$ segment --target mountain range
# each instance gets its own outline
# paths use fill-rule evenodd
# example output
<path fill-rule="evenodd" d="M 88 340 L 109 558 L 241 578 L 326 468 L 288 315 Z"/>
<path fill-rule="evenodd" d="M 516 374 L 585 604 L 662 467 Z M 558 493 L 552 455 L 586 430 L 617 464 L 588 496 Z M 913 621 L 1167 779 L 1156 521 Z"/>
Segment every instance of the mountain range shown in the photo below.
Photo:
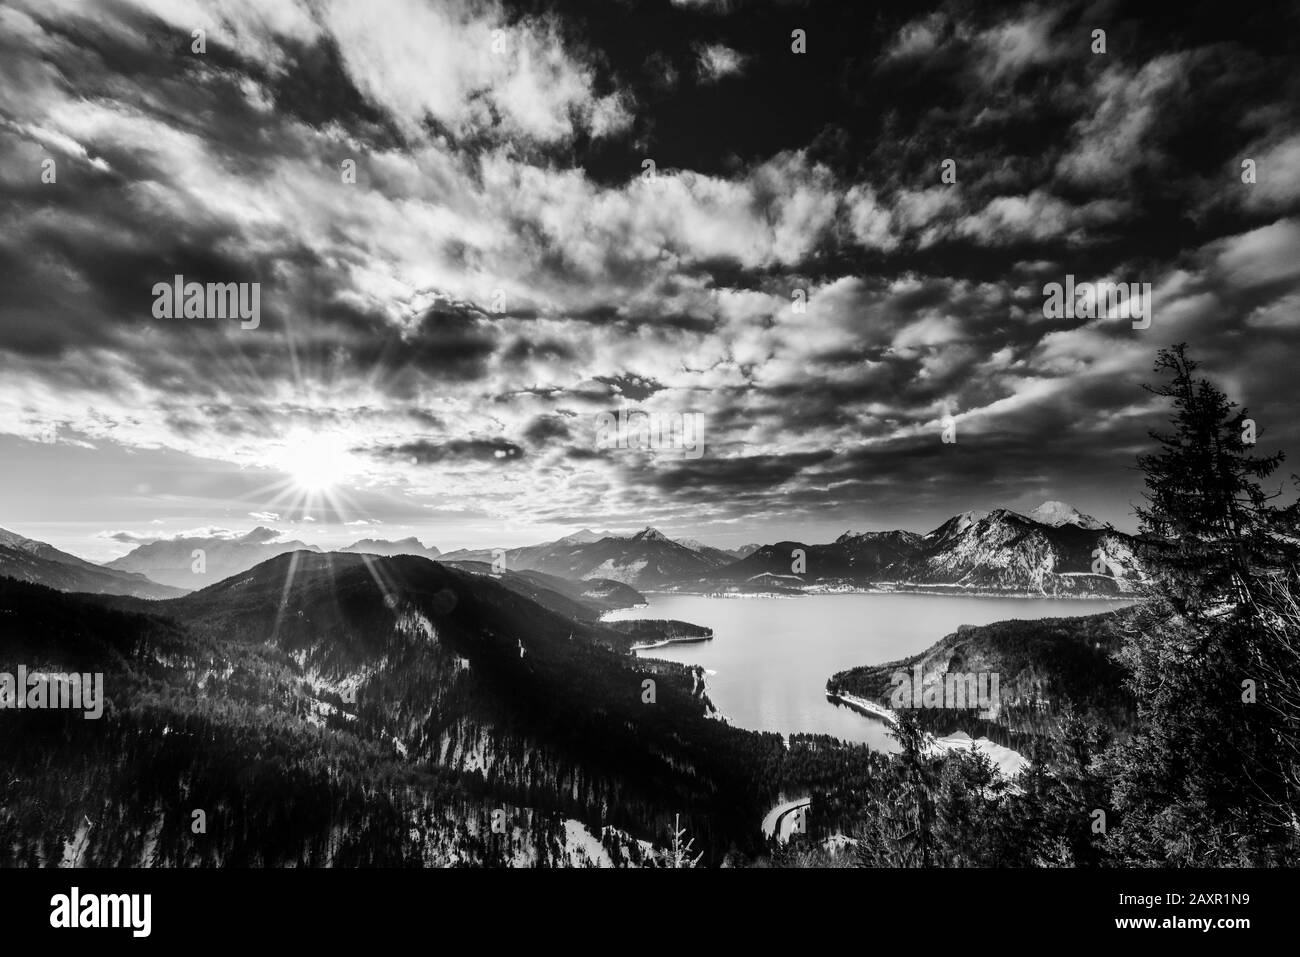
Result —
<path fill-rule="evenodd" d="M 103 672 L 107 700 L 101 721 L 62 711 L 13 712 L 0 725 L 8 782 L 0 823 L 0 865 L 265 866 L 638 864 L 647 862 L 675 828 L 686 828 L 711 863 L 762 851 L 757 821 L 784 795 L 807 787 L 827 744 L 738 729 L 716 719 L 702 668 L 628 654 L 636 646 L 712 638 L 709 629 L 678 621 L 603 622 L 602 612 L 644 600 L 627 578 L 673 587 L 768 588 L 777 578 L 809 591 L 849 584 L 982 589 L 1064 588 L 1089 579 L 1128 583 L 1128 536 L 1074 511 L 1052 506 L 1027 515 L 1003 509 L 957 516 L 926 535 L 903 531 L 846 533 L 828 545 L 765 545 L 743 558 L 669 539 L 653 527 L 631 536 L 553 542 L 514 554 L 544 568 L 408 554 L 420 543 L 360 543 L 347 553 L 300 548 L 268 558 L 185 595 L 132 595 L 163 588 L 126 569 L 97 566 L 9 532 L 0 541 L 0 660 L 54 672 Z M 74 588 L 100 574 L 125 594 L 67 594 L 5 573 L 39 568 Z M 236 566 L 259 549 L 276 548 L 265 529 L 223 542 L 212 565 Z M 1017 672 L 1027 692 L 1059 694 L 1073 686 L 1032 685 L 1050 657 L 1050 634 Z M 931 653 L 982 667 L 995 651 L 965 641 L 966 632 Z M 152 569 L 212 540 L 194 538 L 138 548 Z M 829 687 L 878 695 L 879 668 L 832 677 Z M 1121 565 L 1124 578 L 1079 571 L 1099 548 Z M 189 829 L 193 808 L 204 809 L 209 829 L 200 839 Z M 802 548 L 806 567 L 791 576 L 788 553 Z M 1087 687 L 1091 657 L 1070 673 Z"/>
<path fill-rule="evenodd" d="M 203 587 L 244 571 L 261 562 L 277 555 L 298 550 L 320 551 L 316 546 L 297 541 L 278 542 L 279 533 L 262 525 L 239 537 L 191 536 L 142 543 L 128 554 L 108 563 L 104 567 L 143 574 L 155 581 L 189 590 Z"/>
<path fill-rule="evenodd" d="M 765 546 L 703 580 L 681 584 L 687 589 L 715 585 L 727 591 L 773 591 L 790 593 L 864 587 L 970 593 L 1045 595 L 1110 595 L 1131 592 L 1143 576 L 1141 563 L 1135 552 L 1137 539 L 1061 503 L 1047 502 L 1027 514 L 1003 508 L 959 514 L 923 536 L 909 531 L 845 533 L 830 544 L 820 545 L 789 541 Z"/>
<path fill-rule="evenodd" d="M 443 560 L 503 561 L 506 569 L 539 571 L 567 579 L 599 577 L 641 588 L 694 592 L 799 592 L 859 588 L 896 588 L 1026 595 L 1110 595 L 1130 592 L 1143 576 L 1134 538 L 1061 502 L 1048 501 L 1026 514 L 1005 508 L 960 514 L 927 534 L 901 530 L 863 533 L 846 532 L 829 545 L 787 541 L 729 552 L 690 541 L 673 540 L 651 526 L 631 536 L 577 536 L 523 548 L 453 552 L 443 556 Z"/>
<path fill-rule="evenodd" d="M 1003 508 L 961 513 L 924 535 L 912 531 L 846 532 L 828 544 L 788 541 L 724 550 L 689 540 L 674 540 L 651 526 L 631 535 L 583 531 L 538 545 L 495 549 L 464 549 L 443 553 L 413 537 L 395 541 L 364 539 L 338 550 L 342 553 L 389 557 L 408 555 L 433 559 L 479 573 L 546 576 L 531 583 L 574 600 L 592 600 L 609 608 L 640 603 L 640 589 L 706 593 L 794 593 L 861 589 L 898 589 L 1018 595 L 1096 596 L 1130 593 L 1143 576 L 1136 538 L 1060 502 L 1047 502 L 1026 513 Z M 64 590 L 161 598 L 210 585 L 286 552 L 322 550 L 302 541 L 281 541 L 275 530 L 261 526 L 239 537 L 190 536 L 143 543 L 126 555 L 100 566 L 9 532 L 0 532 L 0 573 Z"/>
<path fill-rule="evenodd" d="M 583 536 L 575 536 L 533 546 L 511 549 L 448 553 L 446 560 L 472 560 L 492 562 L 497 557 L 503 559 L 506 568 L 516 570 L 534 570 L 569 579 L 602 578 L 624 582 L 635 587 L 662 587 L 686 578 L 704 576 L 734 561 L 734 555 L 705 546 L 692 547 L 669 538 L 656 529 L 648 527 L 629 537 L 608 536 L 593 540 Z"/>

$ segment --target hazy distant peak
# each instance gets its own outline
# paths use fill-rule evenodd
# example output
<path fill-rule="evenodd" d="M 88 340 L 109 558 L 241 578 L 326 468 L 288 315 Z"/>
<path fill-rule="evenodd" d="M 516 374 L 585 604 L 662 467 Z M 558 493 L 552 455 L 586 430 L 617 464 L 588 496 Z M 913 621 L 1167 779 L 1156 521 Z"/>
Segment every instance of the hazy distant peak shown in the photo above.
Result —
<path fill-rule="evenodd" d="M 360 540 L 338 550 L 343 552 L 354 553 L 368 553 L 389 556 L 404 554 L 436 556 L 440 553 L 434 546 L 426 546 L 417 538 L 412 536 L 399 540 L 389 540 L 369 538 Z"/>

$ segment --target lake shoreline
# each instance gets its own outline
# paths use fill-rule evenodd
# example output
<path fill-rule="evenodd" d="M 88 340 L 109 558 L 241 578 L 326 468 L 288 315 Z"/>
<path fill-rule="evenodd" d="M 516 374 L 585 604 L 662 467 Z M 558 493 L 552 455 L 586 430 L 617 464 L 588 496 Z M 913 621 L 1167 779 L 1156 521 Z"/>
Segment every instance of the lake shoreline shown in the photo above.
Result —
<path fill-rule="evenodd" d="M 647 607 L 611 613 L 607 620 L 660 619 L 694 623 L 713 632 L 711 640 L 699 635 L 673 635 L 646 628 L 633 655 L 704 667 L 709 674 L 707 696 L 733 726 L 764 733 L 824 735 L 885 750 L 894 748 L 886 707 L 877 712 L 862 702 L 828 697 L 828 677 L 870 661 L 891 662 L 920 654 L 944 637 L 968 625 L 978 626 L 997 621 L 1087 616 L 1112 612 L 1123 602 L 1010 599 L 973 602 L 954 595 L 932 600 L 929 595 L 872 592 L 840 594 L 833 598 L 814 594 L 799 602 L 769 600 L 721 601 L 715 597 L 669 592 L 650 592 Z M 841 695 L 856 695 L 857 688 L 834 688 Z"/>
<path fill-rule="evenodd" d="M 870 700 L 845 692 L 838 692 L 827 689 L 825 693 L 827 698 L 836 703 L 875 719 L 883 721 L 891 726 L 897 724 L 897 717 L 894 712 Z"/>
<path fill-rule="evenodd" d="M 662 640 L 644 644 L 636 644 L 630 647 L 629 651 L 634 652 L 653 649 L 675 644 L 695 643 L 711 641 L 713 638 L 713 634 L 699 636 L 691 636 L 661 639 Z"/>
<path fill-rule="evenodd" d="M 996 744 L 985 737 L 974 739 L 961 730 L 944 736 L 931 735 L 931 743 L 926 749 L 930 754 L 951 753 L 955 751 L 979 749 L 986 753 L 1003 776 L 1009 780 L 1013 778 L 1030 763 L 1019 751 Z M 845 692 L 837 692 L 827 689 L 826 694 L 827 698 L 872 719 L 882 721 L 892 727 L 897 725 L 897 714 L 873 701 Z"/>

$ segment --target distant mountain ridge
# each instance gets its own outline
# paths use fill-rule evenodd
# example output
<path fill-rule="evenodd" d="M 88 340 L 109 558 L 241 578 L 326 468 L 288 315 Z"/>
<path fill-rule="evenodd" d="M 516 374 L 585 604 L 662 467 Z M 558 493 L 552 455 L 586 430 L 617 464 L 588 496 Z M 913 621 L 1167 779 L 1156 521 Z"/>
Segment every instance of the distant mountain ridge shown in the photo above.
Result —
<path fill-rule="evenodd" d="M 443 555 L 443 561 L 474 561 L 492 563 L 498 556 L 504 559 L 505 569 L 512 571 L 530 570 L 573 580 L 596 578 L 619 582 L 639 588 L 661 586 L 688 576 L 705 573 L 733 561 L 733 556 L 720 550 L 704 546 L 691 547 L 669 538 L 656 528 L 648 527 L 630 536 L 607 536 L 593 540 L 586 540 L 591 533 L 584 533 L 537 545 L 508 549 L 461 550 Z"/>
<path fill-rule="evenodd" d="M 1143 576 L 1136 538 L 1060 502 L 1048 501 L 1025 514 L 1007 508 L 961 513 L 924 535 L 909 531 L 845 532 L 829 545 L 786 541 L 760 547 L 746 557 L 700 579 L 677 583 L 680 590 L 700 590 L 711 585 L 729 591 L 797 592 L 854 588 L 902 588 L 971 593 L 1069 596 L 1121 595 L 1133 591 Z"/>
<path fill-rule="evenodd" d="M 436 558 L 442 553 L 434 546 L 425 546 L 416 538 L 412 536 L 397 541 L 376 539 L 363 539 L 337 550 L 346 553 L 359 553 L 379 555 L 389 557 L 400 555 L 413 555 Z"/>
<path fill-rule="evenodd" d="M 793 593 L 866 588 L 902 588 L 969 593 L 1071 596 L 1121 595 L 1131 592 L 1143 575 L 1135 538 L 1060 501 L 1047 501 L 1026 513 L 1004 508 L 963 512 L 926 534 L 905 530 L 846 532 L 828 544 L 784 541 L 729 550 L 712 547 L 693 539 L 674 540 L 652 526 L 632 535 L 598 537 L 586 531 L 551 542 L 508 549 L 463 550 L 442 555 L 443 560 L 487 562 L 504 557 L 505 568 L 516 571 L 533 570 L 568 579 L 602 578 L 641 588 L 694 592 L 728 591 Z"/>
<path fill-rule="evenodd" d="M 902 588 L 973 593 L 1066 596 L 1122 595 L 1132 592 L 1143 576 L 1136 538 L 1065 503 L 1050 500 L 1026 512 L 1003 508 L 962 512 L 925 534 L 905 530 L 845 532 L 828 544 L 786 541 L 727 550 L 691 539 L 675 540 L 651 525 L 629 536 L 583 529 L 554 541 L 505 549 L 462 549 L 444 553 L 412 536 L 396 541 L 364 538 L 338 551 L 388 557 L 412 555 L 491 572 L 532 572 L 573 583 L 588 583 L 619 608 L 635 602 L 635 591 L 615 594 L 619 586 L 691 592 L 769 592 L 797 594 L 811 591 Z M 285 552 L 322 550 L 300 541 L 279 541 L 279 532 L 260 526 L 241 536 L 188 537 L 144 543 L 125 556 L 100 567 L 33 542 L 0 565 L 16 569 L 47 559 L 59 565 L 14 572 L 15 576 L 61 588 L 161 597 L 169 593 L 150 592 L 150 581 L 189 590 L 212 584 Z M 111 571 L 147 577 L 143 581 L 116 579 L 106 584 L 101 577 Z M 585 589 L 564 591 L 553 582 L 543 587 L 576 599 Z M 0 536 L 0 549 L 18 547 Z"/>
<path fill-rule="evenodd" d="M 919 585 L 943 585 L 961 588 L 1051 595 L 1068 594 L 1116 594 L 1131 591 L 1144 574 L 1136 551 L 1137 539 L 1080 513 L 1042 506 L 1030 514 L 1048 518 L 1047 522 L 1007 509 L 996 509 L 981 518 L 959 516 L 930 533 L 918 551 L 893 570 L 900 580 Z"/>
<path fill-rule="evenodd" d="M 204 587 L 245 571 L 257 564 L 287 552 L 302 550 L 320 552 L 319 547 L 298 541 L 276 541 L 280 533 L 264 526 L 260 526 L 236 538 L 206 536 L 191 536 L 143 543 L 130 553 L 107 564 L 107 568 L 140 573 L 162 583 L 190 590 Z"/>
<path fill-rule="evenodd" d="M 0 575 L 69 592 L 131 596 L 139 598 L 158 599 L 173 597 L 183 593 L 183 589 L 170 587 L 152 580 L 142 574 L 100 566 L 46 544 L 0 528 Z"/>

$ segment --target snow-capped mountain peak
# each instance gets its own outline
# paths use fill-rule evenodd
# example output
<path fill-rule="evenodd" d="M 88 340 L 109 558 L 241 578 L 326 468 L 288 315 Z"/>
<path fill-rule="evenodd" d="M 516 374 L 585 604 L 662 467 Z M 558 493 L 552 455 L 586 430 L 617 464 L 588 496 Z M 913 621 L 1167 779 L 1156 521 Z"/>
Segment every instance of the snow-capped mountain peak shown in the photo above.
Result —
<path fill-rule="evenodd" d="M 648 526 L 645 529 L 633 536 L 633 541 L 670 541 L 670 539 L 656 528 Z"/>
<path fill-rule="evenodd" d="M 1047 501 L 1027 513 L 1027 517 L 1041 524 L 1057 527 L 1068 524 L 1091 530 L 1100 530 L 1110 526 L 1091 516 L 1083 514 L 1073 507 L 1060 501 Z"/>

